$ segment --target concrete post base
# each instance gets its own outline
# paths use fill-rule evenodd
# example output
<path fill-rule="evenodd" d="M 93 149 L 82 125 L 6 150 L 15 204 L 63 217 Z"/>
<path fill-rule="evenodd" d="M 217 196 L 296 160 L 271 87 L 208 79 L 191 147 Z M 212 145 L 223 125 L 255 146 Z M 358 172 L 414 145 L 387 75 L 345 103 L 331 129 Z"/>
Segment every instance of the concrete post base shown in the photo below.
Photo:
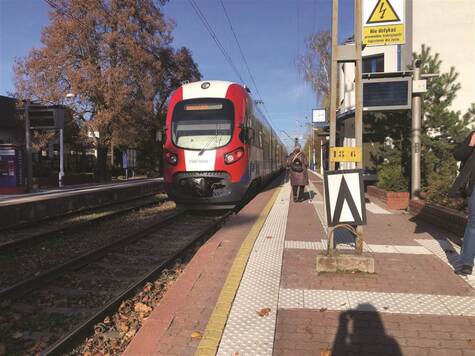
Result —
<path fill-rule="evenodd" d="M 359 255 L 348 253 L 337 253 L 333 256 L 317 255 L 316 268 L 317 272 L 350 272 L 357 271 L 367 273 L 375 273 L 374 260 L 372 256 L 365 254 Z"/>

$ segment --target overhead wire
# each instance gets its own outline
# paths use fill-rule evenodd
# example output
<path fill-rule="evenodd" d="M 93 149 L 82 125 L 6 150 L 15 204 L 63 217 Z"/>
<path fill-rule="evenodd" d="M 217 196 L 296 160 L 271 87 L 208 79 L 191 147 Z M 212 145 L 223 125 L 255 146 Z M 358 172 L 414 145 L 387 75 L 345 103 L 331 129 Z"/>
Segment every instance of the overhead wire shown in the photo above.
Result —
<path fill-rule="evenodd" d="M 222 8 L 236 43 L 240 53 L 242 59 L 244 63 L 252 83 L 256 91 L 257 96 L 259 100 L 262 105 L 266 115 L 273 124 L 274 123 L 268 112 L 257 85 L 256 82 L 242 48 L 229 16 L 225 6 L 222 0 L 218 0 Z"/>
<path fill-rule="evenodd" d="M 192 6 L 195 12 L 201 21 L 211 37 L 214 41 L 226 60 L 233 70 L 241 82 L 244 84 L 245 82 L 241 75 L 241 74 L 235 65 L 232 59 L 222 44 L 205 16 L 195 1 L 196 0 L 189 0 L 190 5 Z"/>

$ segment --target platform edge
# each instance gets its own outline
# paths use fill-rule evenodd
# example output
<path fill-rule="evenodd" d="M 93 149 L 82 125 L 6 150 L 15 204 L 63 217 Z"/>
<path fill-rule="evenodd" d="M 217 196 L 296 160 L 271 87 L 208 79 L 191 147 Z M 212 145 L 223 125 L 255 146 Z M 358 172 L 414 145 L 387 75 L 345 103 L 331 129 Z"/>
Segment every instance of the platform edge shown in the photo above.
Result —
<path fill-rule="evenodd" d="M 216 355 L 225 326 L 231 310 L 232 304 L 239 288 L 240 282 L 244 274 L 246 266 L 256 240 L 280 192 L 281 188 L 280 186 L 273 194 L 271 198 L 262 211 L 246 237 L 239 250 L 228 274 L 226 280 L 218 298 L 216 305 L 208 322 L 201 341 L 194 356 L 205 356 Z"/>

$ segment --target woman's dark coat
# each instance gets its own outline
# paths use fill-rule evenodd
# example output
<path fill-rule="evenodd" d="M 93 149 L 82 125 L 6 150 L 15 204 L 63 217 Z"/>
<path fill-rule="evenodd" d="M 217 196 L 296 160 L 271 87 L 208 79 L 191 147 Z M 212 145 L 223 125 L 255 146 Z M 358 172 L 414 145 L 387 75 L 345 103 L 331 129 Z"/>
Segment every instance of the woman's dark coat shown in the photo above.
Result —
<path fill-rule="evenodd" d="M 307 185 L 309 184 L 307 168 L 308 168 L 308 163 L 307 159 L 305 155 L 302 151 L 294 151 L 288 156 L 287 161 L 287 165 L 289 169 L 290 175 L 290 181 L 292 186 L 300 185 L 301 186 Z M 304 168 L 302 172 L 296 172 L 291 169 L 291 165 L 294 158 L 294 157 L 299 154 L 299 158 L 303 164 Z"/>
<path fill-rule="evenodd" d="M 474 147 L 470 147 L 469 144 L 472 136 L 475 132 L 474 131 L 460 144 L 455 148 L 453 155 L 456 160 L 461 161 L 460 172 L 455 181 L 452 187 L 449 192 L 449 196 L 455 197 L 461 195 L 471 195 L 475 182 L 475 160 Z"/>

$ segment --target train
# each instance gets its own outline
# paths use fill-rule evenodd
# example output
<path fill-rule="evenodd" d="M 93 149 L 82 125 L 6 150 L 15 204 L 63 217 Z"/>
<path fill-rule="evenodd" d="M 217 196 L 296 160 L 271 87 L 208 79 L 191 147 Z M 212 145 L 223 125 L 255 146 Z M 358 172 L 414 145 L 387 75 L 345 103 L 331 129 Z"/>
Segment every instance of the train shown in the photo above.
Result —
<path fill-rule="evenodd" d="M 165 189 L 168 195 L 177 205 L 200 209 L 219 209 L 233 207 L 240 203 L 252 188 L 264 184 L 284 169 L 287 153 L 284 145 L 251 96 L 248 88 L 237 83 L 217 80 L 186 83 L 175 90 L 169 101 L 163 137 L 163 172 Z"/>

